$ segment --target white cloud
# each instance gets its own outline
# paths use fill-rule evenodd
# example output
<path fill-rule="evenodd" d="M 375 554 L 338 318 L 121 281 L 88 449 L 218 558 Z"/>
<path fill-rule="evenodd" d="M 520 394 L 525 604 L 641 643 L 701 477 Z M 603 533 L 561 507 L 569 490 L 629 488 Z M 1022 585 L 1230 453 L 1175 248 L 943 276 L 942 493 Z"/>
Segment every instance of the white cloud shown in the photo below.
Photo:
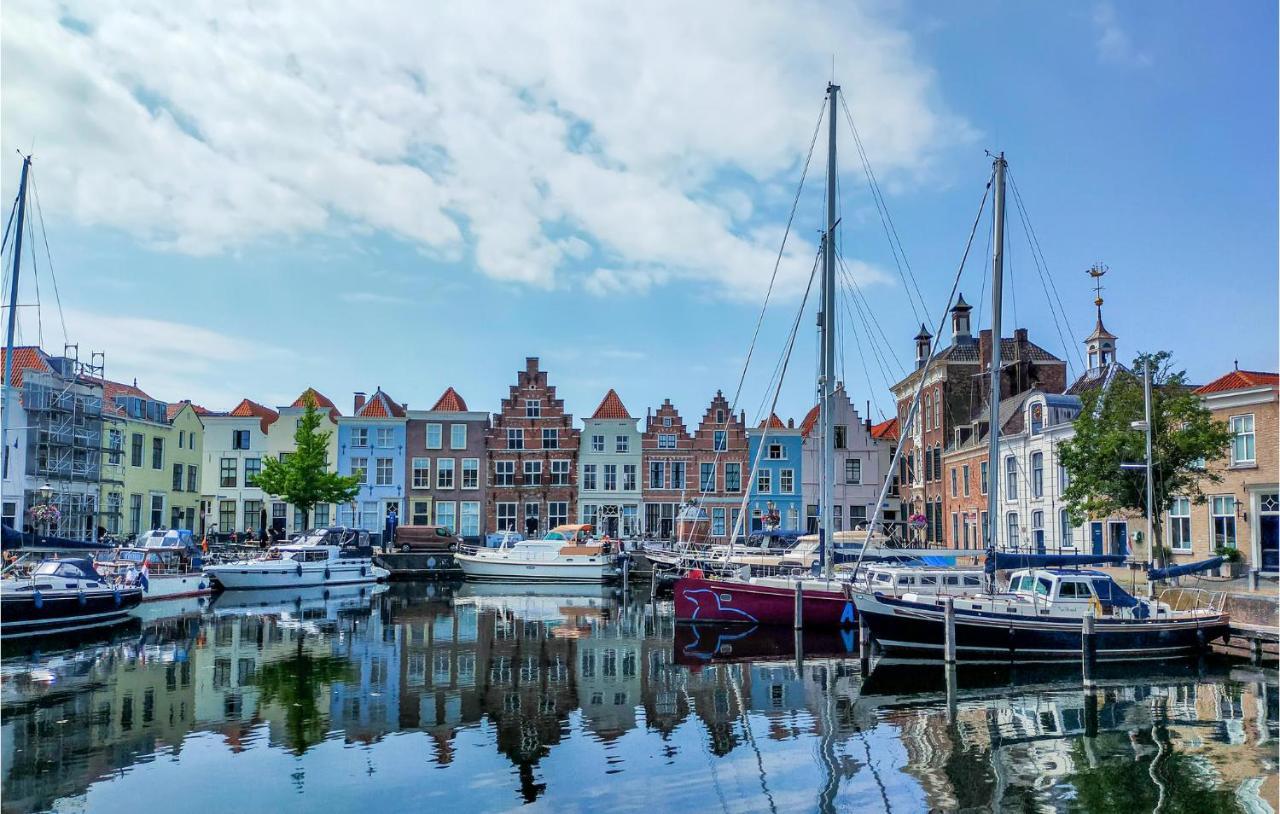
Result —
<path fill-rule="evenodd" d="M 1105 63 L 1146 67 L 1151 64 L 1151 56 L 1135 46 L 1131 38 L 1121 25 L 1116 10 L 1110 2 L 1102 2 L 1095 6 L 1092 18 L 1096 34 L 1096 46 L 1099 60 Z"/>
<path fill-rule="evenodd" d="M 63 10 L 54 0 L 14 0 L 4 5 L 3 149 L 37 142 L 43 202 L 56 213 L 126 231 L 149 243 L 186 253 L 219 253 L 259 240 L 298 237 L 337 228 L 384 230 L 444 259 L 467 259 L 489 277 L 548 289 L 584 273 L 589 291 L 640 291 L 677 279 L 700 281 L 729 297 L 758 290 L 773 269 L 779 231 L 759 224 L 762 205 L 787 204 L 820 105 L 831 52 L 839 53 L 849 105 L 859 117 L 861 135 L 887 186 L 924 180 L 941 150 L 972 138 L 972 129 L 937 101 L 931 69 L 919 63 L 908 35 L 858 3 L 839 7 L 725 3 L 669 4 L 406 4 L 355 15 L 341 3 L 320 2 L 289 8 L 223 2 L 90 4 L 75 8 L 76 24 L 59 23 Z M 783 294 L 798 292 L 809 269 L 808 247 L 799 246 L 785 255 L 779 282 Z M 859 172 L 845 150 L 846 172 Z"/>

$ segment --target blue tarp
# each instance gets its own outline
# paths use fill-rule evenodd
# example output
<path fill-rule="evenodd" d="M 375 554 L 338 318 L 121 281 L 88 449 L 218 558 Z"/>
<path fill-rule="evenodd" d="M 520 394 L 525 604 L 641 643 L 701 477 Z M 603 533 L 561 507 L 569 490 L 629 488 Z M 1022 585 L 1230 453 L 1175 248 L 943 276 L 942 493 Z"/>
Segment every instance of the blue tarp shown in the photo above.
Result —
<path fill-rule="evenodd" d="M 1147 618 L 1149 611 L 1147 606 L 1127 592 L 1110 578 L 1104 575 L 1092 578 L 1094 590 L 1104 608 L 1114 607 L 1127 608 L 1134 608 L 1134 615 L 1138 618 Z"/>
<path fill-rule="evenodd" d="M 1151 568 L 1148 572 L 1148 579 L 1152 581 L 1166 579 L 1216 568 L 1226 560 L 1222 557 L 1218 556 L 1206 560 L 1197 562 L 1163 568 Z"/>
<path fill-rule="evenodd" d="M 949 567 L 954 566 L 956 562 L 954 557 L 936 556 L 924 556 L 919 558 L 925 566 L 940 567 Z"/>
<path fill-rule="evenodd" d="M 1037 568 L 1075 566 L 1095 564 L 1121 564 L 1127 558 L 1123 555 L 1081 554 L 1040 554 L 1009 552 L 993 552 L 989 550 L 986 558 L 985 569 L 987 573 L 991 574 L 998 570 L 1007 570 L 1017 568 Z"/>
<path fill-rule="evenodd" d="M 7 526 L 0 526 L 0 547 L 6 550 L 15 549 L 40 549 L 81 550 L 85 551 L 106 549 L 113 548 L 110 544 L 105 545 L 100 543 L 75 540 L 48 535 L 19 532 Z"/>

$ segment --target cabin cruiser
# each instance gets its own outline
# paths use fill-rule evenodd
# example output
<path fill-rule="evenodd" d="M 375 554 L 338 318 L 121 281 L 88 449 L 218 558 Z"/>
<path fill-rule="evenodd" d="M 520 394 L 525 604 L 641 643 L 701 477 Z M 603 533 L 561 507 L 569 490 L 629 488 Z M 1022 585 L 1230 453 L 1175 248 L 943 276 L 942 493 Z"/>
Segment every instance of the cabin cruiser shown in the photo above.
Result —
<path fill-rule="evenodd" d="M 1128 594 L 1106 571 L 1057 568 L 1029 568 L 1012 572 L 1007 592 L 993 593 L 970 592 L 953 597 L 956 654 L 959 659 L 1011 660 L 1028 661 L 1080 657 L 1085 616 L 1094 616 L 1098 660 L 1160 658 L 1197 652 L 1213 641 L 1229 634 L 1229 618 L 1223 611 L 1224 594 L 1191 589 L 1165 589 L 1157 598 L 1141 599 Z M 943 653 L 945 629 L 945 600 L 937 595 L 908 591 L 874 589 L 854 596 L 857 613 L 864 618 L 873 637 L 886 653 L 937 657 Z"/>
<path fill-rule="evenodd" d="M 128 619 L 130 611 L 142 601 L 143 589 L 137 585 L 118 584 L 97 573 L 92 560 L 85 556 L 43 560 L 25 577 L 11 577 L 0 580 L 0 635 L 9 638 L 100 627 L 117 624 Z"/>
<path fill-rule="evenodd" d="M 468 579 L 522 582 L 546 582 L 601 583 L 615 580 L 620 575 L 619 556 L 612 544 L 595 542 L 591 537 L 591 525 L 571 524 L 556 527 L 540 540 L 527 540 L 506 544 L 498 548 L 461 548 L 454 558 Z"/>
<path fill-rule="evenodd" d="M 143 588 L 145 602 L 211 593 L 214 587 L 204 573 L 204 561 L 189 529 L 160 529 L 146 532 L 132 545 L 119 547 L 109 554 L 98 556 L 96 568 L 106 576 L 123 578 L 133 573 Z"/>
<path fill-rule="evenodd" d="M 288 543 L 271 547 L 263 556 L 255 559 L 210 566 L 205 569 L 205 574 L 224 589 L 300 587 L 367 583 L 385 580 L 390 575 L 388 570 L 375 565 L 372 560 L 373 552 L 367 531 L 334 527 L 310 530 Z"/>

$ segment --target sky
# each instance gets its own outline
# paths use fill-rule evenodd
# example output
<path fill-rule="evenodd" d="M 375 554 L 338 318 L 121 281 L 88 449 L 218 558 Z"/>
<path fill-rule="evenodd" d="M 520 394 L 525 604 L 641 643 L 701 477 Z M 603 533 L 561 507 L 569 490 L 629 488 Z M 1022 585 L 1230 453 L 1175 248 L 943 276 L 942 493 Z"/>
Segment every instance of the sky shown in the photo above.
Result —
<path fill-rule="evenodd" d="M 105 353 L 107 377 L 137 383 L 156 398 L 228 410 L 242 398 L 283 405 L 312 385 L 349 411 L 353 391 L 383 390 L 413 408 L 427 408 L 451 385 L 476 409 L 496 410 L 527 356 L 538 356 L 569 411 L 587 417 L 612 386 L 637 417 L 668 398 L 694 423 L 720 388 L 755 422 L 776 395 L 779 415 L 799 419 L 815 398 L 817 292 L 804 299 L 824 219 L 827 119 L 805 164 L 832 77 L 849 107 L 837 116 L 841 283 L 839 374 L 859 409 L 878 419 L 893 412 L 888 386 L 911 367 L 920 323 L 939 324 L 992 168 L 988 151 L 1006 153 L 1010 173 L 1004 319 L 1080 371 L 1082 340 L 1094 327 L 1090 265 L 1106 264 L 1104 315 L 1122 356 L 1166 348 L 1197 383 L 1240 368 L 1277 370 L 1277 7 L 1269 3 L 1113 2 L 581 3 L 380 4 L 375 14 L 334 3 L 149 2 L 101 4 L 9 0 L 0 13 L 0 191 L 7 207 L 16 195 L 21 152 L 34 152 L 35 210 L 20 277 L 20 341 Z M 958 284 L 983 327 L 990 320 L 990 201 Z M 799 328 L 781 388 L 775 379 L 794 323 Z M 877 183 L 869 185 L 850 119 Z"/>

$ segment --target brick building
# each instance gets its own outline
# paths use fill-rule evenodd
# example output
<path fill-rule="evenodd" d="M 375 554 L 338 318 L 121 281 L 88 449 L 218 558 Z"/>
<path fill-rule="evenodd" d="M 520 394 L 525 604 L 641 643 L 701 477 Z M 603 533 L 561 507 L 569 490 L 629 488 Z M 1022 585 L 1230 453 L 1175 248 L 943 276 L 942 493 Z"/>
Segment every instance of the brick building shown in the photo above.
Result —
<path fill-rule="evenodd" d="M 984 330 L 975 338 L 970 329 L 970 307 L 961 295 L 952 310 L 952 343 L 936 352 L 925 376 L 924 371 L 933 337 L 924 325 L 916 338 L 916 369 L 892 387 L 897 404 L 900 426 L 905 426 L 908 410 L 920 385 L 921 375 L 925 377 L 917 419 L 900 442 L 904 445 L 899 471 L 899 494 L 905 515 L 922 514 L 926 519 L 925 528 L 912 531 L 917 541 L 939 544 L 948 542 L 944 449 L 971 446 L 973 434 L 985 434 L 985 415 L 992 344 L 991 331 Z M 1012 338 L 1001 338 L 1001 400 L 1037 388 L 1049 393 L 1061 393 L 1066 387 L 1066 363 L 1029 340 L 1027 329 L 1018 328 Z"/>
<path fill-rule="evenodd" d="M 549 386 L 546 373 L 539 369 L 538 357 L 527 357 L 525 369 L 519 373 L 486 435 L 485 449 L 491 481 L 486 503 L 486 529 L 515 530 L 528 535 L 539 535 L 556 526 L 574 520 L 576 513 L 576 466 L 580 435 L 553 386 Z"/>
<path fill-rule="evenodd" d="M 751 468 L 748 459 L 749 445 L 744 414 L 734 415 L 727 400 L 721 391 L 717 391 L 706 411 L 693 438 L 694 470 L 690 475 L 698 479 L 691 484 L 690 495 L 696 495 L 710 518 L 710 538 L 725 540 L 736 524 L 741 507 L 745 478 Z"/>
<path fill-rule="evenodd" d="M 650 411 L 646 417 L 644 430 L 641 437 L 642 499 L 644 510 L 644 534 L 659 539 L 670 539 L 674 537 L 676 515 L 681 502 L 694 494 L 688 479 L 694 463 L 693 437 L 688 431 L 677 410 L 667 398 L 656 412 Z"/>
<path fill-rule="evenodd" d="M 485 448 L 490 422 L 488 412 L 469 410 L 464 399 L 453 387 L 449 387 L 429 410 L 409 410 L 406 425 L 405 483 L 408 506 L 401 522 L 406 525 L 424 525 L 435 523 L 448 526 L 464 537 L 476 537 L 493 526 L 485 526 L 484 511 L 488 482 Z"/>

